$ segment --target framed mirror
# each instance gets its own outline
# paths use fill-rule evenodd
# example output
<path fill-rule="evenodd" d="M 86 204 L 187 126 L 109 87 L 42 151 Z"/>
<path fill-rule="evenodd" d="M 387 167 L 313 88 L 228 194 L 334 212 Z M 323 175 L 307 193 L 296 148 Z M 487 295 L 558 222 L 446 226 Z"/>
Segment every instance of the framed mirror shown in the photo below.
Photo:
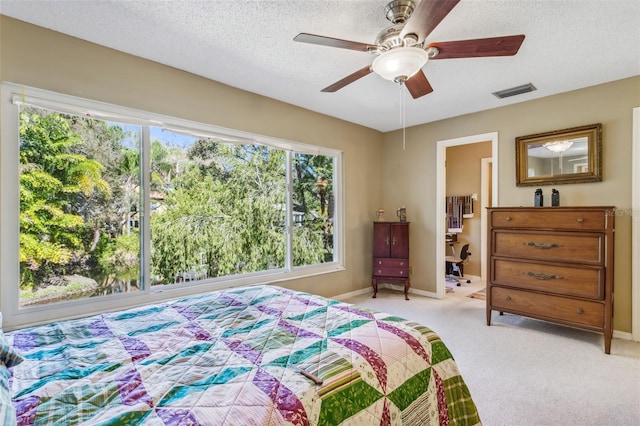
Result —
<path fill-rule="evenodd" d="M 598 182 L 602 180 L 602 156 L 601 123 L 526 136 L 516 137 L 516 186 L 556 185 L 574 183 Z"/>

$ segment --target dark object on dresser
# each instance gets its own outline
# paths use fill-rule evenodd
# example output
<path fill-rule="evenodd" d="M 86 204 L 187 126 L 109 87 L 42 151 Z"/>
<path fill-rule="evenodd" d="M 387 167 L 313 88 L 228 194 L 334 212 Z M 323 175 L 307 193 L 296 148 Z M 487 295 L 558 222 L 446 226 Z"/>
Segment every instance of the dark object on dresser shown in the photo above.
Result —
<path fill-rule="evenodd" d="M 374 222 L 373 245 L 373 267 L 372 276 L 373 298 L 376 298 L 378 283 L 399 284 L 404 284 L 404 289 L 405 299 L 409 301 L 408 292 L 410 286 L 409 269 L 409 222 Z"/>
<path fill-rule="evenodd" d="M 538 188 L 539 189 L 536 189 L 534 196 L 534 206 L 537 207 L 542 207 L 543 205 L 543 194 L 542 189 Z"/>
<path fill-rule="evenodd" d="M 488 208 L 488 259 L 489 275 L 487 286 L 486 322 L 490 326 L 492 310 L 516 314 L 603 333 L 605 353 L 610 353 L 612 333 L 612 304 L 614 257 L 614 207 L 564 207 L 510 208 Z"/>

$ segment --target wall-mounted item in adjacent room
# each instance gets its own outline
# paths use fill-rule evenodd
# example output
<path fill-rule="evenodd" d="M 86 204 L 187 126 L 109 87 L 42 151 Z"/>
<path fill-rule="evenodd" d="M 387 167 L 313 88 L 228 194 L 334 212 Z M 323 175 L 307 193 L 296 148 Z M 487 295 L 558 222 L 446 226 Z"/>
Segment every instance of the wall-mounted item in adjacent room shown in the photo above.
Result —
<path fill-rule="evenodd" d="M 602 181 L 602 123 L 595 123 L 590 125 L 519 137 L 515 138 L 516 164 L 516 186 L 551 185 L 596 182 Z"/>
<path fill-rule="evenodd" d="M 446 212 L 448 232 L 457 233 L 462 232 L 464 218 L 472 218 L 474 215 L 473 201 L 474 203 L 474 195 L 468 195 L 466 196 L 450 196 L 446 197 Z"/>

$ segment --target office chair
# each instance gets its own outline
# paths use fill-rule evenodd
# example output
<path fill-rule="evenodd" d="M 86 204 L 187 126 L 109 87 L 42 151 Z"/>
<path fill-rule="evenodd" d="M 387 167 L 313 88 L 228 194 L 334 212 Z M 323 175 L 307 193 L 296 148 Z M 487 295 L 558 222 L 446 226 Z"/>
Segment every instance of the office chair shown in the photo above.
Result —
<path fill-rule="evenodd" d="M 445 256 L 446 268 L 446 277 L 457 282 L 457 286 L 461 286 L 461 280 L 464 276 L 463 271 L 463 266 L 467 259 L 471 254 L 468 250 L 470 244 L 464 244 L 460 251 L 459 257 L 453 256 Z M 453 272 L 454 266 L 456 266 L 459 272 L 459 276 L 454 275 Z M 466 279 L 466 283 L 470 283 L 470 280 Z"/>

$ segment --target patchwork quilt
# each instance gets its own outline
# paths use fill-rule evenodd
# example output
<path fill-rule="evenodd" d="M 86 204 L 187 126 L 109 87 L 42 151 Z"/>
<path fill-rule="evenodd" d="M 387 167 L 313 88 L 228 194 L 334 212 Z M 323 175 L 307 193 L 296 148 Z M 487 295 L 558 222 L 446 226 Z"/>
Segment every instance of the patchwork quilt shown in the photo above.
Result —
<path fill-rule="evenodd" d="M 481 423 L 474 403 L 451 354 L 438 335 L 425 326 L 397 317 L 314 295 L 267 285 L 231 289 L 123 311 L 25 329 L 6 334 L 7 341 L 21 352 L 25 361 L 11 368 L 10 386 L 18 424 L 91 425 L 442 425 L 452 424 L 471 425 Z"/>

